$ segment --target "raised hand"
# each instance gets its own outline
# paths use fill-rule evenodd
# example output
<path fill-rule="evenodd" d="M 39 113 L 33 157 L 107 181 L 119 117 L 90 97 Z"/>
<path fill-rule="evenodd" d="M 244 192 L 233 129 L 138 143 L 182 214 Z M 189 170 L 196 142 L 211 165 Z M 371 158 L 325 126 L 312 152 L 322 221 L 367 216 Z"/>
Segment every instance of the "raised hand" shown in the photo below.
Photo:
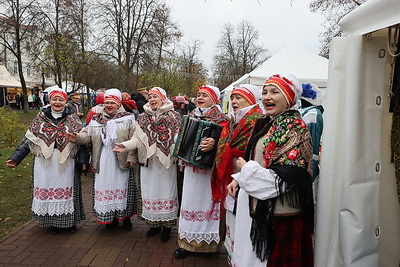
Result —
<path fill-rule="evenodd" d="M 125 146 L 121 144 L 117 143 L 116 143 L 114 148 L 113 149 L 114 152 L 120 153 L 125 152 Z"/>

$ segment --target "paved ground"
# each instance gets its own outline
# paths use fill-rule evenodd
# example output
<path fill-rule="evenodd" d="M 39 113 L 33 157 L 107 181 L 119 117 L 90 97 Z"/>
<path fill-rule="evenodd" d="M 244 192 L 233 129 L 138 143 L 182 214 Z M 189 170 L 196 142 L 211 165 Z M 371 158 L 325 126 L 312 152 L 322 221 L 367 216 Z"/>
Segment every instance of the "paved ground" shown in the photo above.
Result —
<path fill-rule="evenodd" d="M 159 241 L 159 235 L 148 238 L 144 235 L 148 229 L 143 222 L 134 217 L 133 221 L 133 230 L 129 233 L 123 229 L 121 224 L 116 228 L 107 231 L 104 226 L 96 223 L 91 213 L 91 182 L 89 177 L 83 177 L 84 181 L 83 192 L 87 219 L 79 225 L 75 234 L 64 232 L 57 235 L 51 235 L 49 228 L 42 228 L 37 226 L 37 222 L 33 220 L 0 240 L 0 266 L 135 266 L 139 267 L 148 266 L 227 266 L 226 255 L 224 250 L 206 257 L 202 255 L 189 255 L 184 259 L 178 260 L 173 257 L 173 253 L 177 246 L 177 228 L 173 229 L 170 240 L 164 244 Z"/>

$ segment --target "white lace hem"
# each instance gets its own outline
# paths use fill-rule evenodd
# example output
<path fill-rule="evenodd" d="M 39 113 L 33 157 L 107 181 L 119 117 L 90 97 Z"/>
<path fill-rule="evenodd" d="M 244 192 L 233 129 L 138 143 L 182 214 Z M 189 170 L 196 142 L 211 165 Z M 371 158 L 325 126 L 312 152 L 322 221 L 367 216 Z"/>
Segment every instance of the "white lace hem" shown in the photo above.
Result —
<path fill-rule="evenodd" d="M 155 214 L 149 213 L 144 210 L 143 209 L 141 217 L 149 221 L 168 221 L 173 220 L 178 218 L 178 210 L 175 211 L 167 214 Z"/>
<path fill-rule="evenodd" d="M 94 208 L 97 213 L 101 214 L 105 214 L 112 211 L 121 211 L 126 210 L 127 204 L 127 202 L 122 202 L 124 203 L 114 203 L 103 205 L 97 205 L 95 204 Z"/>
<path fill-rule="evenodd" d="M 220 241 L 220 238 L 219 233 L 193 233 L 183 232 L 179 230 L 179 238 L 182 239 L 186 239 L 190 244 L 190 242 L 195 241 L 196 243 L 205 242 L 209 244 L 213 241 L 214 241 L 217 243 L 221 242 Z"/>
<path fill-rule="evenodd" d="M 33 199 L 32 204 L 32 211 L 37 215 L 41 216 L 48 215 L 52 216 L 55 215 L 57 216 L 65 214 L 72 214 L 74 211 L 74 204 L 72 199 L 67 201 L 59 202 L 42 202 L 35 199 Z"/>

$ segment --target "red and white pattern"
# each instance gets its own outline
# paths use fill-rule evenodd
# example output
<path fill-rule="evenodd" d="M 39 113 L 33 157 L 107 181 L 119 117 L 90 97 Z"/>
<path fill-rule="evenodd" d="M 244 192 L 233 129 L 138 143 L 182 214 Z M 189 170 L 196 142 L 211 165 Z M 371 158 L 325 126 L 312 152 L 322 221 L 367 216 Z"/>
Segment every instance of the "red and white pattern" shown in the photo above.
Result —
<path fill-rule="evenodd" d="M 162 213 L 170 212 L 174 210 L 177 210 L 178 206 L 178 198 L 176 197 L 172 199 L 161 199 L 157 200 L 143 199 L 143 208 L 146 210 L 152 211 L 156 211 Z"/>
<path fill-rule="evenodd" d="M 185 210 L 181 210 L 181 219 L 188 221 L 197 222 L 219 221 L 220 217 L 219 216 L 219 209 L 215 208 L 213 210 L 201 211 Z"/>
<path fill-rule="evenodd" d="M 61 188 L 43 188 L 35 187 L 34 190 L 34 198 L 41 200 L 60 200 L 65 199 L 65 200 L 73 198 L 72 197 L 73 191 L 71 187 Z"/>
<path fill-rule="evenodd" d="M 115 189 L 113 190 L 96 190 L 95 193 L 95 200 L 98 201 L 107 201 L 118 200 L 122 200 L 126 199 L 127 195 L 127 189 Z"/>

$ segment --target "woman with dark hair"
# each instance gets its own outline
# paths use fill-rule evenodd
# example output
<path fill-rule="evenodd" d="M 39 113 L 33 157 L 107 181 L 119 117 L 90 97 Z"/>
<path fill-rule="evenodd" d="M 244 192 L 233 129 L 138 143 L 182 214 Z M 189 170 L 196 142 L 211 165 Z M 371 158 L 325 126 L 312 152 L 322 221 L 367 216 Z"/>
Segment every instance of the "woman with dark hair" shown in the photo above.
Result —
<path fill-rule="evenodd" d="M 239 157 L 236 163 L 239 172 L 233 175 L 233 180 L 228 186 L 228 192 L 233 197 L 237 197 L 236 210 L 236 229 L 234 238 L 235 246 L 231 259 L 231 266 L 313 266 L 313 249 L 312 242 L 313 220 L 313 203 L 311 169 L 312 151 L 311 136 L 299 112 L 293 108 L 302 93 L 301 85 L 293 75 L 274 75 L 267 80 L 262 91 L 262 102 L 266 111 L 266 115 L 256 121 L 244 157 Z"/>

